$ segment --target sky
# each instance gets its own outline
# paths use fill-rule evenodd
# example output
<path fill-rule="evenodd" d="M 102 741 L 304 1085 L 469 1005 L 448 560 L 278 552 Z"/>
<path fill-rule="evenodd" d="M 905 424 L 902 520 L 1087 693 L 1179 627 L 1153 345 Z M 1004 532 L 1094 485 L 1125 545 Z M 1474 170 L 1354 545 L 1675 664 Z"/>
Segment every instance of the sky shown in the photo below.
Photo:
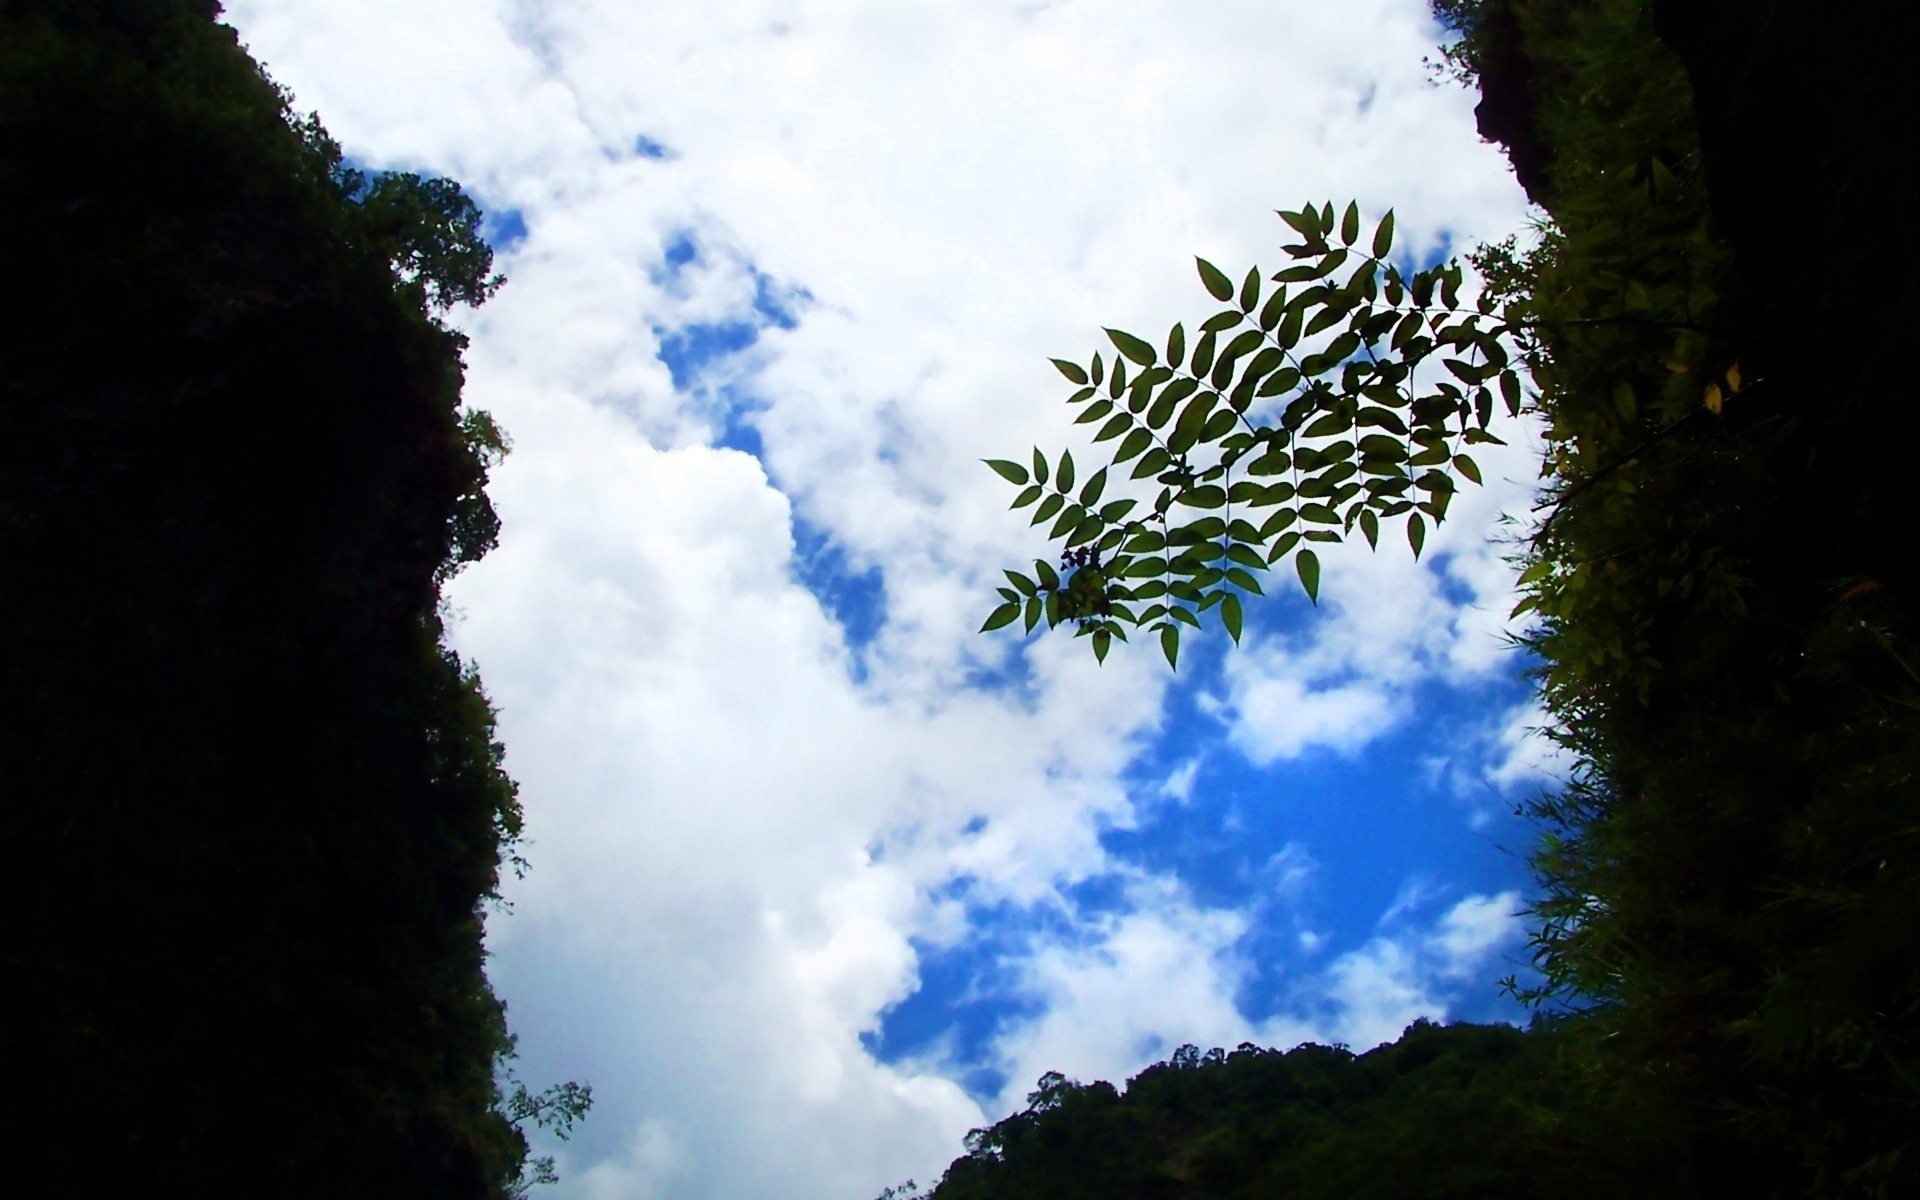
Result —
<path fill-rule="evenodd" d="M 1422 262 L 1525 228 L 1529 215 L 1500 155 L 1474 135 L 1472 97 L 1426 67 L 1440 36 L 1420 1 L 942 0 L 233 0 L 226 14 L 250 49 L 364 166 L 454 176 L 483 204 L 507 285 L 485 308 L 453 316 L 470 337 L 466 402 L 494 413 L 514 442 L 490 489 L 505 524 L 499 548 L 447 590 L 453 643 L 481 667 L 526 811 L 530 868 L 489 921 L 490 971 L 518 1036 L 523 1080 L 591 1082 L 594 1111 L 559 1156 L 554 1200 L 866 1200 L 909 1177 L 931 1184 L 971 1129 L 1018 1109 L 1041 1072 L 1120 1081 L 1181 1045 L 1379 1044 L 1415 1019 L 1523 1020 L 1495 982 L 1524 964 L 1527 830 L 1512 809 L 1556 772 L 1510 634 L 1513 542 L 1532 504 L 1537 436 L 1515 424 L 1418 563 L 1397 540 L 1327 553 L 1318 608 L 1286 585 L 1249 609 L 1246 642 L 1191 638 L 1171 673 L 1146 639 L 1096 666 L 1084 640 L 978 631 L 1005 568 L 1047 552 L 982 459 L 1079 444 L 1050 355 L 1086 359 L 1110 324 L 1152 337 L 1211 312 L 1192 262 L 1280 267 L 1278 207 L 1355 197 L 1371 218 L 1393 207 L 1405 250 Z"/>

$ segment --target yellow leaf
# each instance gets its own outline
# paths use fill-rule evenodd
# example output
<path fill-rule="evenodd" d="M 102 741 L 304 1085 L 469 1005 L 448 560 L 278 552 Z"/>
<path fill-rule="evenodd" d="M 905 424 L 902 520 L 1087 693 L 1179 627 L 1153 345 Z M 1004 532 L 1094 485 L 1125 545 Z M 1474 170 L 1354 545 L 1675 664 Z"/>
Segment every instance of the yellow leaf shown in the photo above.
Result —
<path fill-rule="evenodd" d="M 1677 374 L 1685 374 L 1690 373 L 1690 367 L 1684 362 L 1677 360 L 1668 360 L 1665 364 L 1668 370 Z"/>
<path fill-rule="evenodd" d="M 1737 393 L 1742 389 L 1742 376 L 1737 361 L 1726 371 L 1726 379 L 1732 392 Z"/>
<path fill-rule="evenodd" d="M 1721 413 L 1724 402 L 1722 391 L 1718 383 L 1707 385 L 1704 396 L 1705 407 L 1716 416 Z"/>

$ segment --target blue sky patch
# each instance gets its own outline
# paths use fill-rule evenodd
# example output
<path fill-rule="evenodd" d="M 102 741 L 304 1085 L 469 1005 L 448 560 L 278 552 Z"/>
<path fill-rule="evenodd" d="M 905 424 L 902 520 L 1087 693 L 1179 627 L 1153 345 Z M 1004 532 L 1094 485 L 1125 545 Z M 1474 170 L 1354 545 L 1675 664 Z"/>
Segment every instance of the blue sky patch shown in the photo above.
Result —
<path fill-rule="evenodd" d="M 663 144 L 643 134 L 637 136 L 633 144 L 633 153 L 639 157 L 652 160 L 663 160 L 671 156 L 671 151 Z"/>
<path fill-rule="evenodd" d="M 507 208 L 487 212 L 483 221 L 482 233 L 490 247 L 498 254 L 507 253 L 518 247 L 526 238 L 528 231 L 523 215 L 518 209 Z"/>
<path fill-rule="evenodd" d="M 826 612 L 842 627 L 849 647 L 855 653 L 854 678 L 864 680 L 866 672 L 861 652 L 875 639 L 886 618 L 886 599 L 884 575 L 876 565 L 857 571 L 844 546 L 832 538 L 831 533 L 796 513 L 793 519 L 795 578 L 814 595 Z"/>

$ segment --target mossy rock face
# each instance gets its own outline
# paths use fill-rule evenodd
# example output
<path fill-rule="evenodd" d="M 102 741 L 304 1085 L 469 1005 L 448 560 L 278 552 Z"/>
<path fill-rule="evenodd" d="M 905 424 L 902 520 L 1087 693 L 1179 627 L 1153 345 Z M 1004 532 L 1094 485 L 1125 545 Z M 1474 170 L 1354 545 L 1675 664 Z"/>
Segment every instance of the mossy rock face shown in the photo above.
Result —
<path fill-rule="evenodd" d="M 482 971 L 479 915 L 519 816 L 476 679 L 440 646 L 434 607 L 462 516 L 483 501 L 484 465 L 458 423 L 462 343 L 399 278 L 318 125 L 300 123 L 207 3 L 68 1 L 0 4 L 0 274 L 14 297 L 0 343 L 0 779 L 14 928 L 6 957 L 7 1126 L 29 1194 L 493 1195 L 517 1175 L 525 1145 L 495 1109 L 493 1066 L 506 1034 Z"/>

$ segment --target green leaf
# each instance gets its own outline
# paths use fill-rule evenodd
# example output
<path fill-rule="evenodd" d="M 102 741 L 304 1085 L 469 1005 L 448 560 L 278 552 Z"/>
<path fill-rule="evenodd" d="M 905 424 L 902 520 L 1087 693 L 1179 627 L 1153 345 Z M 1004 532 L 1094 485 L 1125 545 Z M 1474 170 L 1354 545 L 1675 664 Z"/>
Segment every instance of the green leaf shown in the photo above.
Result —
<path fill-rule="evenodd" d="M 1358 235 L 1360 226 L 1360 215 L 1356 202 L 1350 202 L 1343 215 L 1341 223 L 1340 234 L 1341 241 L 1345 245 L 1351 246 Z"/>
<path fill-rule="evenodd" d="M 1425 520 L 1417 513 L 1413 513 L 1408 516 L 1406 531 L 1409 544 L 1417 560 L 1423 549 L 1426 532 Z"/>
<path fill-rule="evenodd" d="M 1043 485 L 1048 482 L 1048 469 L 1046 459 L 1037 447 L 1033 453 L 1033 471 L 1032 476 L 1035 483 Z"/>
<path fill-rule="evenodd" d="M 1219 602 L 1221 622 L 1235 643 L 1239 642 L 1242 630 L 1242 614 L 1240 601 L 1236 595 L 1229 593 Z"/>
<path fill-rule="evenodd" d="M 1282 286 L 1272 294 L 1261 308 L 1258 319 L 1259 326 L 1264 331 L 1271 332 L 1278 324 L 1285 311 L 1287 297 L 1286 288 Z"/>
<path fill-rule="evenodd" d="M 1096 504 L 1104 489 L 1107 478 L 1107 468 L 1102 468 L 1095 473 L 1083 487 L 1079 494 L 1079 501 L 1081 505 L 1090 508 Z"/>
<path fill-rule="evenodd" d="M 1278 210 L 1277 214 L 1290 226 L 1307 239 L 1311 240 L 1319 237 L 1315 212 L 1310 207 L 1300 212 L 1293 212 Z"/>
<path fill-rule="evenodd" d="M 1084 386 L 1090 382 L 1088 375 L 1078 364 L 1065 360 L 1054 358 L 1050 360 L 1065 378 L 1074 384 Z"/>
<path fill-rule="evenodd" d="M 985 633 L 1001 628 L 1012 623 L 1020 617 L 1022 608 L 1021 603 L 1014 602 L 1004 604 L 994 609 L 981 628 L 980 632 Z"/>
<path fill-rule="evenodd" d="M 1003 573 L 1020 593 L 1027 596 L 1033 596 L 1037 590 L 1037 585 L 1025 576 L 1010 570 L 1003 569 Z"/>
<path fill-rule="evenodd" d="M 1059 460 L 1055 477 L 1055 488 L 1063 494 L 1071 491 L 1075 475 L 1074 466 L 1070 451 L 1063 451 Z"/>
<path fill-rule="evenodd" d="M 1112 461 L 1116 464 L 1122 463 L 1142 453 L 1152 443 L 1152 433 L 1146 429 L 1136 428 L 1124 438 L 1115 453 Z"/>
<path fill-rule="evenodd" d="M 1071 531 L 1086 517 L 1086 513 L 1076 505 L 1068 504 L 1063 510 L 1049 532 L 1049 540 L 1060 539 Z"/>
<path fill-rule="evenodd" d="M 1236 412 L 1229 408 L 1214 413 L 1199 431 L 1198 440 L 1204 442 L 1213 442 L 1222 438 L 1236 426 L 1239 418 Z"/>
<path fill-rule="evenodd" d="M 1238 300 L 1239 306 L 1243 312 L 1251 312 L 1259 300 L 1261 279 L 1258 266 L 1249 269 L 1241 287 Z"/>
<path fill-rule="evenodd" d="M 1118 436 L 1131 427 L 1134 423 L 1132 416 L 1126 413 L 1119 413 L 1110 419 L 1096 434 L 1093 440 L 1097 443 L 1106 441 Z"/>
<path fill-rule="evenodd" d="M 1213 362 L 1216 338 L 1213 330 L 1206 330 L 1198 340 L 1191 358 L 1191 373 L 1196 376 L 1204 376 L 1210 369 Z"/>
<path fill-rule="evenodd" d="M 1102 663 L 1110 650 L 1112 635 L 1105 627 L 1095 631 L 1091 637 L 1093 647 L 1097 662 Z"/>
<path fill-rule="evenodd" d="M 1320 579 L 1320 564 L 1316 554 L 1310 549 L 1300 549 L 1295 557 L 1296 570 L 1302 585 L 1311 602 L 1317 605 L 1317 595 Z"/>
<path fill-rule="evenodd" d="M 1048 494 L 1041 502 L 1030 521 L 1031 526 L 1043 523 L 1050 518 L 1062 508 L 1065 502 L 1064 497 L 1058 494 Z"/>
<path fill-rule="evenodd" d="M 1060 582 L 1059 576 L 1052 566 L 1043 560 L 1035 559 L 1035 566 L 1041 585 L 1048 589 L 1058 589 Z"/>
<path fill-rule="evenodd" d="M 1130 578 L 1150 578 L 1165 574 L 1167 570 L 1167 561 L 1163 558 L 1152 556 L 1144 556 L 1133 561 L 1124 572 L 1124 576 Z"/>
<path fill-rule="evenodd" d="M 1202 509 L 1215 509 L 1223 507 L 1226 502 L 1226 491 L 1217 485 L 1202 485 L 1187 490 L 1178 497 L 1178 503 Z"/>
<path fill-rule="evenodd" d="M 1102 356 L 1096 351 L 1092 358 L 1090 366 L 1090 374 L 1091 382 L 1096 385 L 1102 382 L 1104 375 L 1104 367 Z"/>
<path fill-rule="evenodd" d="M 1182 324 L 1176 323 L 1169 332 L 1166 353 L 1166 362 L 1177 366 L 1185 361 L 1185 332 Z"/>
<path fill-rule="evenodd" d="M 1229 569 L 1226 573 L 1227 579 L 1239 587 L 1255 595 L 1264 595 L 1263 590 L 1257 579 L 1246 570 L 1236 567 Z"/>
<path fill-rule="evenodd" d="M 1038 485 L 1030 485 L 1019 494 L 1010 506 L 1011 509 L 1017 510 L 1035 502 L 1040 499 L 1043 494 L 1043 489 Z"/>
<path fill-rule="evenodd" d="M 1454 457 L 1451 464 L 1463 476 L 1478 486 L 1483 482 L 1480 471 L 1475 461 L 1466 455 L 1462 454 Z"/>
<path fill-rule="evenodd" d="M 1027 472 L 1018 464 L 1004 460 L 982 460 L 997 474 L 1010 483 L 1018 486 L 1027 484 L 1029 477 Z M 1039 469 L 1044 482 L 1044 466 Z"/>
<path fill-rule="evenodd" d="M 1179 646 L 1179 636 L 1178 627 L 1172 621 L 1160 625 L 1160 641 L 1162 649 L 1170 668 L 1177 669 L 1177 661 Z"/>
<path fill-rule="evenodd" d="M 1520 381 L 1516 373 L 1509 370 L 1502 373 L 1499 379 L 1499 385 L 1509 416 L 1518 416 L 1522 406 L 1522 391 Z"/>
<path fill-rule="evenodd" d="M 1157 446 L 1147 450 L 1130 474 L 1130 479 L 1139 479 L 1159 473 L 1172 461 L 1171 456 L 1164 450 Z"/>
<path fill-rule="evenodd" d="M 1214 299 L 1224 302 L 1232 298 L 1233 290 L 1231 282 L 1225 274 L 1205 259 L 1196 258 L 1196 263 L 1203 283 L 1209 293 Z"/>
<path fill-rule="evenodd" d="M 1383 260 L 1391 249 L 1394 231 L 1394 214 L 1390 209 L 1377 226 L 1372 242 L 1371 250 L 1374 258 Z"/>
<path fill-rule="evenodd" d="M 1265 570 L 1266 563 L 1259 553 L 1250 546 L 1236 543 L 1228 548 L 1227 556 L 1230 560 L 1252 568 L 1256 570 Z"/>
<path fill-rule="evenodd" d="M 1075 421 L 1074 424 L 1085 424 L 1100 420 L 1113 410 L 1114 406 L 1112 400 L 1102 399 L 1087 407 Z"/>
<path fill-rule="evenodd" d="M 1156 352 L 1150 344 L 1141 338 L 1117 329 L 1105 328 L 1105 332 L 1118 350 L 1129 359 L 1142 366 L 1152 366 L 1156 361 Z"/>

